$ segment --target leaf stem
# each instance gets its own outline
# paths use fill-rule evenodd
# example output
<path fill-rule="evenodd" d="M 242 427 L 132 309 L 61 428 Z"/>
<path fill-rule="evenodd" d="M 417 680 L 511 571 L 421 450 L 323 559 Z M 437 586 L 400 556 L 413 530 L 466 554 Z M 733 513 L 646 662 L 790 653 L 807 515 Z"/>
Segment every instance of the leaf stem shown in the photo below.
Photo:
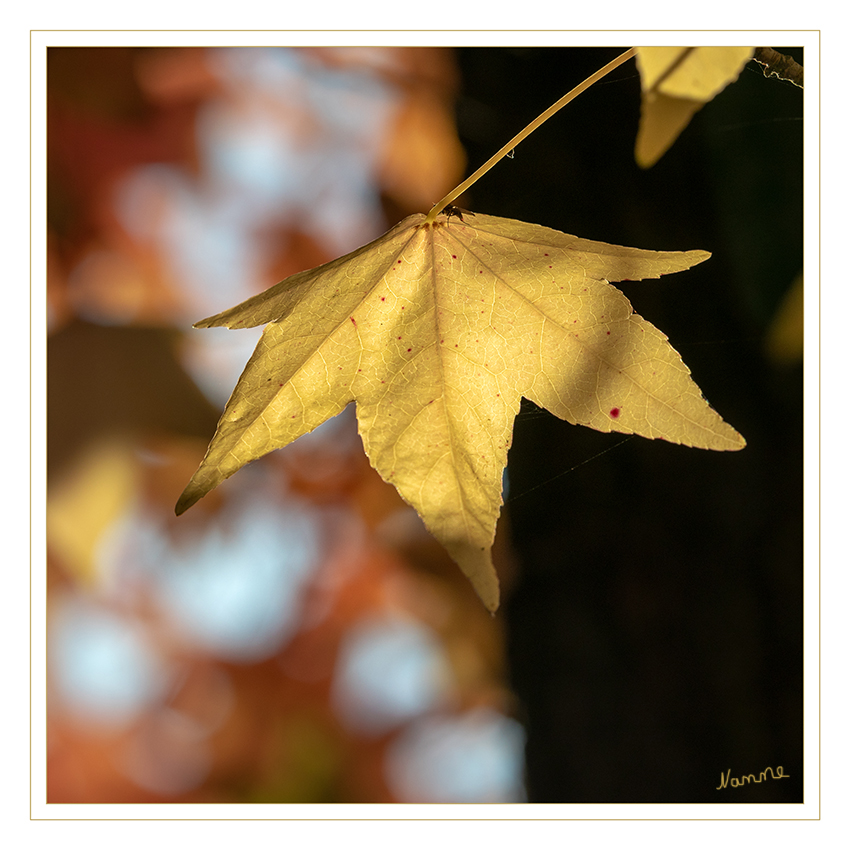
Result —
<path fill-rule="evenodd" d="M 445 207 L 457 198 L 529 135 L 564 106 L 611 71 L 634 56 L 637 48 L 632 47 L 597 71 L 565 95 L 541 114 L 524 129 L 514 137 L 470 176 L 433 206 L 426 217 L 426 222 L 432 222 Z"/>

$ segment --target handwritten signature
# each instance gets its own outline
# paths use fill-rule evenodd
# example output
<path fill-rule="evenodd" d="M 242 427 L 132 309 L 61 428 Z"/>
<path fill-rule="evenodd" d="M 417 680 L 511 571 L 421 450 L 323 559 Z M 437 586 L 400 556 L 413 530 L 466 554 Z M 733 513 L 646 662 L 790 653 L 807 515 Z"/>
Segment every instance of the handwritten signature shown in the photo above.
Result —
<path fill-rule="evenodd" d="M 727 787 L 738 787 L 750 784 L 757 784 L 770 778 L 777 779 L 790 778 L 790 774 L 785 774 L 781 765 L 776 768 L 776 772 L 772 767 L 767 767 L 759 773 L 759 779 L 752 774 L 744 775 L 740 777 L 730 777 L 731 769 L 727 770 L 725 774 L 721 773 L 721 783 L 715 790 L 720 790 Z"/>

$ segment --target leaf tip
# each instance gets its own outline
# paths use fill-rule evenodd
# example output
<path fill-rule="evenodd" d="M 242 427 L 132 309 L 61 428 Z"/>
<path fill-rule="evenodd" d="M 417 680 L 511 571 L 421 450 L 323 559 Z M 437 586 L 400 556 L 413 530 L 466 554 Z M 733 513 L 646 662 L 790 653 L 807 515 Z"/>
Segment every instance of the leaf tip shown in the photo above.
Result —
<path fill-rule="evenodd" d="M 217 326 L 219 324 L 216 320 L 218 319 L 218 315 L 210 317 L 208 317 L 200 320 L 191 326 L 195 329 L 205 329 Z"/>
<path fill-rule="evenodd" d="M 708 251 L 697 249 L 682 252 L 683 259 L 685 259 L 688 263 L 687 270 L 706 261 L 711 258 L 712 254 Z"/>
<path fill-rule="evenodd" d="M 724 422 L 724 427 L 722 432 L 718 433 L 719 440 L 709 443 L 704 447 L 717 451 L 725 451 L 736 452 L 745 448 L 747 443 L 744 437 L 735 429 Z"/>
<path fill-rule="evenodd" d="M 719 450 L 728 451 L 739 451 L 746 447 L 747 442 L 743 436 L 732 426 L 724 421 L 724 444 L 717 447 Z"/>
<path fill-rule="evenodd" d="M 190 484 L 183 492 L 179 498 L 175 506 L 175 515 L 179 516 L 186 512 L 191 507 L 201 498 L 202 493 L 195 489 Z"/>
<path fill-rule="evenodd" d="M 499 581 L 488 552 L 487 559 L 489 569 L 482 571 L 467 574 L 478 596 L 491 615 L 495 615 L 500 605 L 500 588 Z M 464 564 L 459 565 L 464 569 Z"/>
<path fill-rule="evenodd" d="M 495 614 L 500 605 L 500 586 L 498 576 L 492 562 L 490 546 L 492 541 L 486 545 L 480 545 L 481 541 L 470 546 L 471 541 L 456 538 L 448 539 L 436 529 L 428 528 L 445 548 L 469 580 L 476 594 L 491 614 Z"/>

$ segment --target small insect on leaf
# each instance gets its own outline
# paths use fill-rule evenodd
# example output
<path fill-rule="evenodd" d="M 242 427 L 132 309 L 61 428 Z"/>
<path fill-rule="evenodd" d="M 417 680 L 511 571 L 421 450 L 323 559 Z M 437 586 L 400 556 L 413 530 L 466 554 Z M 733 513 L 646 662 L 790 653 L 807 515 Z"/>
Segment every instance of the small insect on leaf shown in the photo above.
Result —
<path fill-rule="evenodd" d="M 468 210 L 463 209 L 452 204 L 448 204 L 442 209 L 440 214 L 445 214 L 449 220 L 452 216 L 459 218 L 463 223 L 463 214 L 474 215 L 474 213 Z"/>

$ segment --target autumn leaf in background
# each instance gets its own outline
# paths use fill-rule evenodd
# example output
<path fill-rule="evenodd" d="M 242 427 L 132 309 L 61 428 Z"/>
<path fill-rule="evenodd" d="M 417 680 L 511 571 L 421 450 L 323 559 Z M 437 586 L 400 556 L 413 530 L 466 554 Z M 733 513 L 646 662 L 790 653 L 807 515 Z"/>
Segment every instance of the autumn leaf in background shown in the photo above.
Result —
<path fill-rule="evenodd" d="M 794 280 L 782 299 L 769 327 L 765 342 L 766 353 L 774 362 L 788 364 L 800 362 L 803 356 L 804 326 L 804 278 L 801 272 Z"/>
<path fill-rule="evenodd" d="M 754 48 L 746 47 L 641 47 L 637 49 L 636 59 L 641 77 L 642 99 L 641 116 L 635 152 L 636 160 L 641 167 L 647 168 L 655 164 L 677 138 L 697 111 L 737 78 L 745 65 L 753 56 Z"/>
<path fill-rule="evenodd" d="M 441 214 L 432 222 L 423 214 L 409 216 L 379 239 L 331 263 L 295 275 L 234 308 L 197 323 L 196 327 L 246 328 L 269 323 L 224 411 L 209 451 L 176 506 L 179 514 L 247 463 L 296 440 L 356 401 L 360 435 L 373 466 L 412 506 L 466 574 L 491 612 L 499 605 L 498 581 L 490 553 L 501 504 L 502 478 L 522 396 L 564 419 L 602 431 L 621 431 L 707 449 L 738 450 L 745 442 L 708 404 L 664 334 L 632 312 L 630 303 L 607 281 L 638 280 L 684 270 L 708 258 L 705 251 L 656 252 L 592 242 L 528 223 L 478 214 Z"/>

